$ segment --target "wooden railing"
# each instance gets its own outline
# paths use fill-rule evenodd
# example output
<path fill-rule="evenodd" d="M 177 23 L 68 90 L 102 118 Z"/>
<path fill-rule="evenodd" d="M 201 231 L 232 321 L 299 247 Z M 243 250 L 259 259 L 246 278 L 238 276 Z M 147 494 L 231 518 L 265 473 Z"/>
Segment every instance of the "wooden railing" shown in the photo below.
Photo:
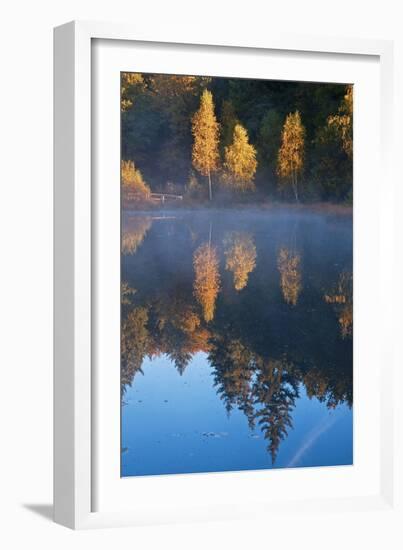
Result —
<path fill-rule="evenodd" d="M 151 193 L 147 198 L 151 200 L 161 202 L 163 205 L 167 201 L 172 201 L 183 200 L 183 195 L 174 194 L 170 193 Z M 124 200 L 129 201 L 127 202 L 134 201 L 140 201 L 144 199 L 144 195 L 134 192 L 127 191 L 124 195 Z"/>
<path fill-rule="evenodd" d="M 151 193 L 150 198 L 153 200 L 159 201 L 163 203 L 167 200 L 183 200 L 183 196 L 181 195 L 172 194 L 168 193 Z"/>
<path fill-rule="evenodd" d="M 143 194 L 132 191 L 126 191 L 123 196 L 123 200 L 129 202 L 140 202 L 146 199 L 151 200 L 155 202 L 160 202 L 163 204 L 167 201 L 179 201 L 183 200 L 183 195 L 176 195 L 173 193 L 151 193 L 146 198 Z"/>

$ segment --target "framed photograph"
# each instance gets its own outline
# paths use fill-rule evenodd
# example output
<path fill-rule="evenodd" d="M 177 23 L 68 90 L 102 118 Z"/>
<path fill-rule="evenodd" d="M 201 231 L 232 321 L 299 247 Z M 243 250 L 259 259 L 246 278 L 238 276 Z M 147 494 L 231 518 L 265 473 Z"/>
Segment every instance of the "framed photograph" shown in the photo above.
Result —
<path fill-rule="evenodd" d="M 125 25 L 74 22 L 55 28 L 55 521 L 73 528 L 144 524 L 263 515 L 289 504 L 298 512 L 310 504 L 312 510 L 394 510 L 395 484 L 393 422 L 397 412 L 389 389 L 393 383 L 393 261 L 396 244 L 393 230 L 392 123 L 393 117 L 392 44 L 387 42 L 276 35 L 226 44 L 209 37 L 204 44 L 187 37 L 148 37 Z"/>

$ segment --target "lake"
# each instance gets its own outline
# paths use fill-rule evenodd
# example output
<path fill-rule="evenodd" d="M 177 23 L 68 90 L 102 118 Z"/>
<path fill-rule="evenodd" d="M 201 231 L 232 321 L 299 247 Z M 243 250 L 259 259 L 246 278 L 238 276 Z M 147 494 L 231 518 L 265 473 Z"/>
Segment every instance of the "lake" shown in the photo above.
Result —
<path fill-rule="evenodd" d="M 322 466 L 348 465 L 353 463 L 353 352 L 352 215 L 299 210 L 273 209 L 265 211 L 242 210 L 190 211 L 178 210 L 142 213 L 127 211 L 122 212 L 121 425 L 121 476 L 130 476 Z"/>

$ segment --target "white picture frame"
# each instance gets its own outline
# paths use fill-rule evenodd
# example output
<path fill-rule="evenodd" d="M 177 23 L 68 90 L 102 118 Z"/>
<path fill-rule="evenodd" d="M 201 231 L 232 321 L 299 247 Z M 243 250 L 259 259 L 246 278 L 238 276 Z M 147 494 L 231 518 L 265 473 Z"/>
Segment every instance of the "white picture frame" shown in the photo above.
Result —
<path fill-rule="evenodd" d="M 392 134 L 393 108 L 393 44 L 385 41 L 278 35 L 258 37 L 254 41 L 238 39 L 232 44 L 207 36 L 201 42 L 186 35 L 152 37 L 130 26 L 105 23 L 72 22 L 55 29 L 55 331 L 54 438 L 54 491 L 55 521 L 72 528 L 84 528 L 248 516 L 247 507 L 242 504 L 242 496 L 251 493 L 248 503 L 255 502 L 254 514 L 268 514 L 286 505 L 297 513 L 309 504 L 313 514 L 325 509 L 331 511 L 347 508 L 360 511 L 387 510 L 393 514 L 398 489 L 392 417 L 397 421 L 397 410 L 387 386 L 392 382 L 396 358 L 393 351 L 394 317 L 391 307 L 394 285 L 392 265 L 396 250 L 392 213 L 393 209 Z M 201 59 L 208 48 L 209 55 L 236 48 L 244 57 L 259 52 L 280 52 L 284 55 L 313 56 L 319 53 L 330 56 L 362 56 L 375 59 L 379 70 L 380 117 L 379 122 L 380 143 L 378 152 L 385 183 L 380 192 L 367 199 L 361 194 L 362 221 L 371 219 L 364 211 L 368 209 L 375 220 L 373 236 L 379 243 L 379 260 L 383 267 L 372 276 L 380 291 L 377 307 L 383 323 L 379 331 L 381 369 L 373 372 L 373 381 L 378 379 L 379 427 L 377 470 L 379 477 L 371 490 L 357 489 L 327 495 L 319 490 L 307 495 L 303 483 L 313 483 L 318 489 L 324 480 L 310 478 L 312 473 L 285 471 L 275 481 L 280 487 L 290 475 L 300 491 L 289 493 L 285 500 L 265 499 L 256 500 L 256 487 L 261 481 L 261 473 L 249 472 L 238 478 L 233 474 L 210 474 L 202 479 L 196 475 L 144 478 L 136 487 L 136 493 L 158 495 L 159 487 L 165 484 L 161 493 L 178 489 L 177 500 L 145 507 L 130 505 L 120 492 L 105 493 L 110 505 L 98 510 L 95 487 L 108 475 L 99 465 L 96 454 L 100 450 L 96 429 L 102 385 L 98 384 L 94 359 L 98 355 L 94 338 L 99 296 L 95 282 L 98 264 L 95 243 L 99 229 L 96 218 L 103 207 L 96 198 L 92 176 L 97 170 L 94 159 L 94 133 L 92 116 L 95 112 L 94 97 L 94 45 L 101 40 L 147 45 L 155 43 L 162 50 L 170 44 L 180 49 L 197 52 Z M 201 489 L 207 484 L 227 490 L 236 483 L 238 489 L 230 494 L 231 504 L 222 515 Z M 185 507 L 179 505 L 180 496 L 190 498 L 195 498 Z M 338 486 L 338 472 L 334 468 L 332 484 Z"/>

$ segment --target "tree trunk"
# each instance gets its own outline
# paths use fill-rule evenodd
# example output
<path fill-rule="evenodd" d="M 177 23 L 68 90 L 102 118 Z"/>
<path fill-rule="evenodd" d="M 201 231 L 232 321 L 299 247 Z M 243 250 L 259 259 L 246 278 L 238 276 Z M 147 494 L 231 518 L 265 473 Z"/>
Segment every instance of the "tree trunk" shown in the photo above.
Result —
<path fill-rule="evenodd" d="M 297 182 L 297 175 L 295 174 L 293 174 L 293 185 L 295 197 L 297 204 L 299 201 L 298 191 Z"/>
<path fill-rule="evenodd" d="M 209 189 L 209 199 L 211 202 L 212 198 L 212 187 L 211 178 L 210 169 L 208 172 Z"/>

